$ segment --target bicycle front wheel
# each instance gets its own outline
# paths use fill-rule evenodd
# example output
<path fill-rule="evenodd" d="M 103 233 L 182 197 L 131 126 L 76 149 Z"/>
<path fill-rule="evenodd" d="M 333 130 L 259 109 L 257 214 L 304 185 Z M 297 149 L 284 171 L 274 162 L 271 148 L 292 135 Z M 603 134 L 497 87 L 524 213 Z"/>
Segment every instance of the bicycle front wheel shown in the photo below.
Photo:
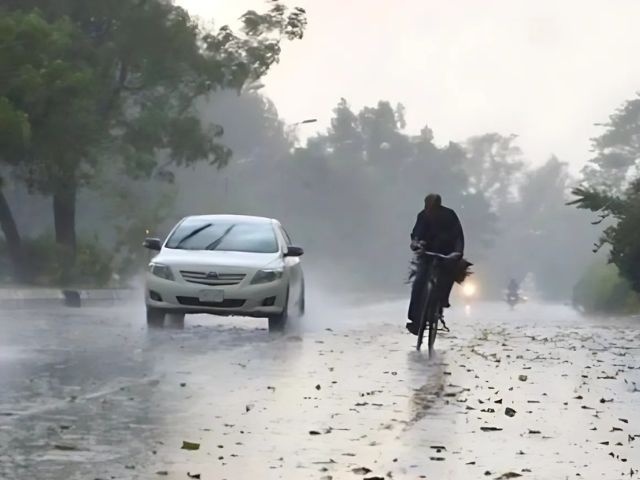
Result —
<path fill-rule="evenodd" d="M 433 357 L 435 353 L 435 349 L 434 346 L 437 334 L 439 319 L 437 313 L 437 307 L 433 313 L 434 314 L 430 316 L 429 327 L 428 342 L 428 346 L 429 358 Z M 434 304 L 437 302 L 433 302 Z"/>
<path fill-rule="evenodd" d="M 424 295 L 423 296 L 424 300 L 417 342 L 417 350 L 420 351 L 423 341 L 424 334 L 428 326 L 430 326 L 434 317 L 435 319 L 435 307 L 436 303 L 434 293 L 434 285 L 432 281 L 428 281 L 425 287 Z"/>

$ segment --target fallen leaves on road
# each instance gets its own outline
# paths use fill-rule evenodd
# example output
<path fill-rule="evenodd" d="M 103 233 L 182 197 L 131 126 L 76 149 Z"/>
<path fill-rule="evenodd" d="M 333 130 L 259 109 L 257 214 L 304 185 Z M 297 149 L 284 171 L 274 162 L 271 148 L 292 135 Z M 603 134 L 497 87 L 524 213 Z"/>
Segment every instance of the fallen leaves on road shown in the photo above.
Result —
<path fill-rule="evenodd" d="M 63 445 L 56 444 L 55 446 L 54 444 L 54 448 L 61 451 L 75 451 L 79 450 L 78 447 L 73 446 Z"/>
<path fill-rule="evenodd" d="M 365 475 L 372 472 L 373 471 L 365 467 L 360 467 L 352 469 L 352 472 L 357 475 Z"/>
<path fill-rule="evenodd" d="M 199 450 L 200 446 L 200 444 L 186 441 L 183 441 L 183 445 L 182 445 L 181 449 L 186 450 L 192 451 Z"/>

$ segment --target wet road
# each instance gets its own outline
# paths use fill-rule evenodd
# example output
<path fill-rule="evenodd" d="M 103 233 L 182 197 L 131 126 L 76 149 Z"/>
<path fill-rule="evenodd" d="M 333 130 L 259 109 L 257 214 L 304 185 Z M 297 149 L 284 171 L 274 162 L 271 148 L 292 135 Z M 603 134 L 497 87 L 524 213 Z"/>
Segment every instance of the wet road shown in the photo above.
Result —
<path fill-rule="evenodd" d="M 529 478 L 533 479 L 598 478 L 630 478 L 640 466 L 640 394 L 634 383 L 639 381 L 640 324 L 630 320 L 585 320 L 566 307 L 525 304 L 511 313 L 504 305 L 477 304 L 468 311 L 454 309 L 447 318 L 452 332 L 438 340 L 439 358 L 432 362 L 413 350 L 414 339 L 402 330 L 406 301 L 391 301 L 366 307 L 347 305 L 316 309 L 285 337 L 270 337 L 261 321 L 188 317 L 185 330 L 147 330 L 140 307 L 0 313 L 0 479 L 142 479 L 155 478 L 250 479 L 416 479 Z M 182 450 L 183 440 L 201 445 L 197 451 Z"/>

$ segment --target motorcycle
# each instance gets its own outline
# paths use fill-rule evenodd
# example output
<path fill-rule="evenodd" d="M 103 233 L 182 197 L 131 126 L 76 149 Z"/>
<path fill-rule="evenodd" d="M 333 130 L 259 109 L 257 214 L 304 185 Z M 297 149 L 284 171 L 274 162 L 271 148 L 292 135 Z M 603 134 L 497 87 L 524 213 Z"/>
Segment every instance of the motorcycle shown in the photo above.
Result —
<path fill-rule="evenodd" d="M 522 296 L 519 292 L 507 292 L 506 295 L 506 301 L 509 306 L 513 310 L 515 306 L 519 303 L 523 303 L 527 301 L 527 297 Z"/>

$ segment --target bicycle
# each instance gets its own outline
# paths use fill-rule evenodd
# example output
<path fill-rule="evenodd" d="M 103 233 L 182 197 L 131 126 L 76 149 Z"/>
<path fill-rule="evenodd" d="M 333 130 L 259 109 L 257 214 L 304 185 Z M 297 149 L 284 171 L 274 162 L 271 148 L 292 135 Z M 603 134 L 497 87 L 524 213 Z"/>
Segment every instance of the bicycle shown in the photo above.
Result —
<path fill-rule="evenodd" d="M 438 282 L 440 269 L 445 263 L 457 260 L 461 258 L 461 254 L 456 252 L 449 255 L 444 255 L 422 250 L 417 254 L 429 257 L 429 264 L 425 266 L 426 280 L 422 297 L 423 299 L 423 304 L 418 334 L 417 345 L 416 349 L 420 352 L 423 341 L 424 334 L 428 324 L 429 329 L 428 338 L 428 343 L 429 357 L 432 358 L 434 354 L 434 347 L 440 316 L 441 305 L 440 300 L 441 295 L 438 289 Z"/>

